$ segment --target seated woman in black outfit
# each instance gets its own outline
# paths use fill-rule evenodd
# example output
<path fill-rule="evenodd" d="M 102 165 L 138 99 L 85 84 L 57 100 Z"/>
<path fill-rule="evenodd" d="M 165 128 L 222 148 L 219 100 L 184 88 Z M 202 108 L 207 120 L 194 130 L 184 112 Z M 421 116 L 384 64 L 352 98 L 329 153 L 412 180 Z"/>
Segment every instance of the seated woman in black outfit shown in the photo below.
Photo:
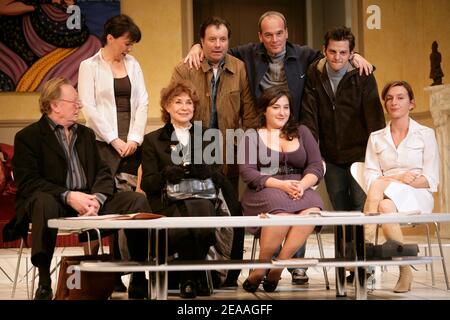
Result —
<path fill-rule="evenodd" d="M 167 183 L 179 183 L 182 178 L 196 178 L 201 179 L 212 178 L 217 188 L 227 183 L 221 173 L 219 166 L 202 164 L 194 164 L 194 154 L 203 154 L 203 143 L 194 143 L 194 126 L 191 121 L 199 99 L 193 85 L 187 81 L 180 81 L 171 84 L 161 92 L 162 119 L 165 123 L 164 127 L 145 135 L 142 147 L 143 151 L 142 164 L 142 178 L 141 187 L 145 192 L 154 212 L 163 211 L 166 216 L 211 216 L 216 215 L 216 200 L 198 199 L 191 199 L 172 201 L 165 199 L 164 190 Z M 210 247 L 215 244 L 215 229 L 174 229 L 169 232 L 169 254 L 177 253 L 179 260 L 205 260 Z M 202 271 L 191 271 L 189 272 L 180 272 L 180 296 L 184 298 L 193 298 L 197 295 L 210 295 L 210 291 L 206 281 L 206 273 Z M 204 130 L 200 127 L 196 127 L 195 134 L 202 134 Z M 201 138 L 197 137 L 197 141 L 201 141 Z"/>

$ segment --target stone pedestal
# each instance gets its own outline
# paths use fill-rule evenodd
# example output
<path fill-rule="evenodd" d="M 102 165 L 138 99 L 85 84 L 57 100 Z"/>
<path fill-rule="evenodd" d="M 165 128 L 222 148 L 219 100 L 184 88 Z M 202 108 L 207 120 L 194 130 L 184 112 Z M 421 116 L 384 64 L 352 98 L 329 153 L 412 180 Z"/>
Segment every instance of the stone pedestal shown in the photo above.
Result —
<path fill-rule="evenodd" d="M 433 120 L 436 132 L 437 140 L 439 146 L 440 158 L 440 173 L 439 196 L 439 212 L 450 212 L 450 85 L 441 85 L 437 86 L 426 87 L 425 91 L 429 92 L 430 96 L 430 110 Z M 450 237 L 450 227 L 448 224 L 444 224 L 441 231 L 443 237 Z"/>

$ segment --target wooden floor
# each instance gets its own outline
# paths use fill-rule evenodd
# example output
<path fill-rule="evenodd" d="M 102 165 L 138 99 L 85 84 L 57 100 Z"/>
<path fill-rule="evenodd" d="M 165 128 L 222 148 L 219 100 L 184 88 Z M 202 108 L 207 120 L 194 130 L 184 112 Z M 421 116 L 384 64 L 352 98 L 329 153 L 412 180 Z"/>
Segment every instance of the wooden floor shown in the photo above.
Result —
<path fill-rule="evenodd" d="M 201 299 L 216 300 L 294 300 L 298 299 L 329 300 L 337 299 L 335 293 L 335 282 L 334 269 L 329 269 L 328 274 L 332 290 L 326 290 L 322 270 L 318 268 L 308 268 L 308 275 L 310 279 L 308 286 L 295 286 L 291 284 L 291 275 L 285 270 L 276 292 L 268 294 L 261 288 L 254 294 L 245 292 L 242 288 L 242 283 L 246 278 L 248 271 L 244 270 L 240 275 L 238 288 L 217 289 L 211 297 L 201 297 Z M 417 270 L 413 271 L 414 279 L 411 292 L 399 294 L 391 292 L 398 279 L 398 267 L 388 267 L 387 271 L 382 272 L 380 268 L 376 269 L 374 285 L 369 285 L 368 300 L 450 300 L 450 291 L 446 290 L 441 262 L 435 262 L 434 267 L 436 279 L 436 285 L 432 287 L 430 271 L 422 265 L 416 266 Z M 0 300 L 11 300 L 12 283 L 8 277 L 12 279 L 17 261 L 17 249 L 1 249 L 0 254 Z M 18 287 L 14 299 L 22 300 L 28 299 L 26 282 L 23 276 L 25 272 L 25 262 L 30 255 L 26 255 L 23 260 Z M 334 256 L 333 234 L 324 234 L 323 238 L 325 249 L 325 256 L 330 257 Z M 306 257 L 318 257 L 318 248 L 314 237 L 309 237 Z M 80 248 L 66 248 L 57 250 L 56 256 L 81 253 Z M 450 239 L 443 239 L 448 271 L 450 272 Z M 406 242 L 424 244 L 426 243 L 426 237 L 414 236 L 406 238 Z M 245 256 L 249 258 L 252 244 L 252 237 L 247 234 L 245 244 Z M 349 286 L 347 290 L 347 297 L 338 299 L 354 299 L 354 288 Z M 169 291 L 169 300 L 175 300 L 180 299 L 177 291 Z M 127 299 L 127 293 L 114 293 L 112 299 Z M 438 246 L 433 246 L 433 255 L 438 255 Z M 128 276 L 124 276 L 123 281 L 128 285 Z M 423 254 L 423 246 L 421 246 L 421 254 Z M 433 244 L 437 242 L 433 238 Z M 53 284 L 57 283 L 53 279 Z"/>

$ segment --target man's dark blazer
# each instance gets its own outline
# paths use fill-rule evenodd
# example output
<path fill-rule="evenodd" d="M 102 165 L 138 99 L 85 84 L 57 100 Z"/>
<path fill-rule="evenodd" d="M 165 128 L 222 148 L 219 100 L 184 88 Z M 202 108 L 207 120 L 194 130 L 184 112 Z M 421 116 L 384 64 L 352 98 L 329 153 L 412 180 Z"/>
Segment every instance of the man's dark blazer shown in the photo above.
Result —
<path fill-rule="evenodd" d="M 17 186 L 16 205 L 16 215 L 5 227 L 3 231 L 3 237 L 5 241 L 11 241 L 26 235 L 29 221 L 26 210 L 27 199 L 37 192 L 45 192 L 60 200 L 61 194 L 68 190 L 66 186 L 67 170 L 67 164 L 64 152 L 46 118 L 42 116 L 40 120 L 26 127 L 17 133 L 15 137 L 14 148 L 13 168 L 14 178 Z M 82 191 L 90 194 L 101 193 L 107 196 L 111 196 L 113 192 L 113 180 L 109 169 L 99 156 L 95 142 L 95 135 L 92 130 L 79 124 L 76 131 L 77 137 L 75 145 L 87 182 L 87 189 Z"/>

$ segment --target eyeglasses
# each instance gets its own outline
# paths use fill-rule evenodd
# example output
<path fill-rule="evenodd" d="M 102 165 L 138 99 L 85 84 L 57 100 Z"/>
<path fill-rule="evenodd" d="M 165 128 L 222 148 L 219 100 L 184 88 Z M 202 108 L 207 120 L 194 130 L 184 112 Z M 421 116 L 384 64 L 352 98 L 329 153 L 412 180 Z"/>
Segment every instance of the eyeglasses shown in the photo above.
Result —
<path fill-rule="evenodd" d="M 72 101 L 72 100 L 61 99 L 57 99 L 58 101 L 62 101 L 78 105 L 79 106 L 83 105 L 81 104 L 83 103 L 79 100 Z"/>

